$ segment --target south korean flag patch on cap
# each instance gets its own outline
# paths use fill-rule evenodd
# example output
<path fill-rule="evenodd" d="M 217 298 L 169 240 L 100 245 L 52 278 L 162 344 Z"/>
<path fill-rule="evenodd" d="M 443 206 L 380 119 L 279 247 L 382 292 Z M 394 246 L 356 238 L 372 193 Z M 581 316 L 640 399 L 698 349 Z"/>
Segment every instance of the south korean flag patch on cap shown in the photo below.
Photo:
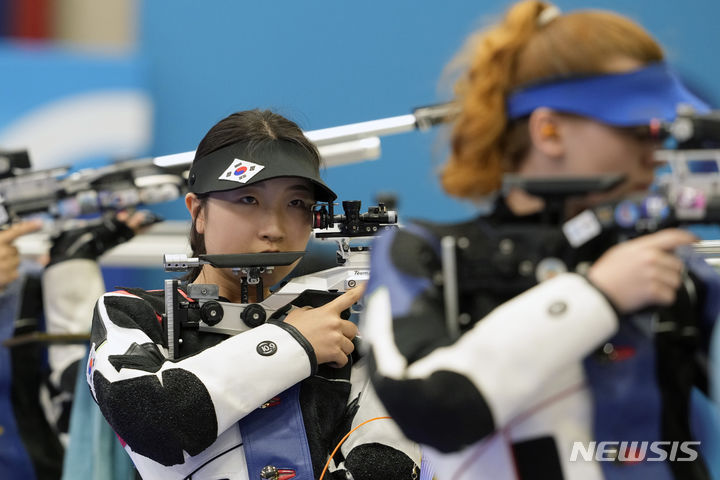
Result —
<path fill-rule="evenodd" d="M 218 178 L 221 180 L 225 180 L 240 183 L 245 183 L 260 172 L 260 171 L 266 167 L 249 161 L 235 159 Z"/>

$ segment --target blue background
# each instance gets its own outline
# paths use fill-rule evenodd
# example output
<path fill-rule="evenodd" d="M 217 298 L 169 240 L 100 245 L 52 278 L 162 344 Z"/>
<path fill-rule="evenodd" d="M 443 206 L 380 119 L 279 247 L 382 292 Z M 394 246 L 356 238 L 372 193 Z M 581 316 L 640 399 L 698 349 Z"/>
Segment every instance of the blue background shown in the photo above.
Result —
<path fill-rule="evenodd" d="M 410 113 L 413 108 L 449 99 L 450 87 L 440 81 L 444 68 L 471 32 L 497 18 L 511 2 L 454 0 L 450 2 L 386 1 L 343 2 L 335 0 L 268 2 L 157 0 L 142 2 L 140 52 L 148 57 L 151 90 L 157 104 L 155 154 L 165 154 L 193 149 L 211 125 L 233 111 L 253 107 L 270 108 L 297 121 L 305 131 Z M 446 151 L 442 131 L 431 132 L 415 132 L 382 138 L 383 155 L 378 161 L 327 169 L 326 178 L 342 199 L 360 199 L 366 207 L 378 192 L 394 191 L 398 196 L 401 218 L 415 217 L 454 220 L 468 216 L 474 209 L 469 205 L 443 196 L 435 175 Z M 606 0 L 590 2 L 560 1 L 556 4 L 564 11 L 587 7 L 612 9 L 642 23 L 665 47 L 668 59 L 691 85 L 717 106 L 719 97 L 720 62 L 716 61 L 720 35 L 716 20 L 720 17 L 720 1 L 696 0 L 688 2 L 637 0 L 631 2 Z M 183 207 L 178 202 L 163 211 L 173 218 Z"/>
<path fill-rule="evenodd" d="M 352 2 L 333 0 L 246 2 L 234 0 L 138 0 L 136 45 L 128 54 L 109 55 L 44 44 L 0 44 L 0 127 L 39 104 L 88 89 L 130 85 L 148 91 L 155 105 L 153 142 L 147 154 L 162 155 L 193 150 L 206 131 L 217 121 L 238 109 L 270 108 L 296 121 L 305 131 L 412 113 L 413 108 L 450 99 L 451 83 L 442 81 L 444 68 L 471 32 L 498 19 L 512 2 L 459 0 L 442 2 L 400 0 Z M 362 200 L 364 207 L 375 203 L 376 194 L 391 192 L 398 196 L 401 222 L 417 216 L 438 221 L 455 221 L 474 214 L 475 206 L 445 196 L 435 175 L 446 154 L 446 131 L 438 127 L 431 132 L 412 132 L 382 138 L 382 155 L 379 160 L 326 169 L 325 178 L 343 200 Z M 641 23 L 664 45 L 668 59 L 684 77 L 687 83 L 716 106 L 720 105 L 720 67 L 715 50 L 720 43 L 720 2 L 713 0 L 692 0 L 687 2 L 639 0 L 597 0 L 592 3 L 564 0 L 556 3 L 565 12 L 585 7 L 612 9 Z M 120 284 L 157 287 L 164 274 L 159 264 L 157 269 L 105 268 L 109 286 Z M 158 214 L 174 221 L 190 219 L 181 200 L 154 207 Z M 88 158 L 76 159 L 84 167 Z"/>

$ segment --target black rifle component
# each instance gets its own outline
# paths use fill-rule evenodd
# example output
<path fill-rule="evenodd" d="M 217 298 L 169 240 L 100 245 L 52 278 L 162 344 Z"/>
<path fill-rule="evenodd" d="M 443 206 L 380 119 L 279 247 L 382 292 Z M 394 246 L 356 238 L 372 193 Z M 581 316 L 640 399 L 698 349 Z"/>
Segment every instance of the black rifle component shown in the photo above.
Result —
<path fill-rule="evenodd" d="M 513 175 L 505 175 L 502 191 L 518 188 L 544 199 L 546 208 L 538 214 L 503 224 L 481 220 L 444 229 L 439 236 L 453 238 L 455 242 L 456 278 L 442 280 L 446 286 L 456 285 L 455 291 L 444 291 L 445 296 L 459 299 L 446 305 L 446 316 L 463 328 L 469 328 L 473 319 L 482 318 L 500 303 L 507 301 L 555 274 L 570 271 L 582 273 L 609 248 L 625 240 L 665 228 L 701 224 L 720 224 L 720 169 L 716 163 L 720 160 L 717 150 L 663 150 L 658 157 L 674 159 L 671 168 L 680 170 L 686 158 L 710 158 L 716 165 L 711 174 L 682 175 L 670 174 L 670 182 L 662 183 L 658 192 L 631 197 L 590 208 L 568 220 L 567 207 L 573 197 L 581 197 L 593 192 L 606 192 L 624 181 L 622 176 L 614 175 L 580 178 L 529 178 Z M 696 115 L 691 112 L 680 112 L 676 121 L 667 123 L 653 122 L 647 130 L 659 139 L 671 137 L 680 145 L 716 148 L 720 143 L 720 112 Z M 449 332 L 456 335 L 460 330 L 449 326 Z M 481 297 L 495 301 L 479 300 L 478 292 L 487 293 Z M 462 311 L 457 314 L 457 304 Z"/>
<path fill-rule="evenodd" d="M 240 276 L 242 297 L 240 303 L 233 303 L 220 300 L 217 285 L 203 284 L 186 284 L 187 299 L 169 293 L 169 288 L 177 289 L 183 285 L 177 280 L 166 280 L 166 310 L 174 318 L 175 326 L 168 335 L 168 344 L 173 343 L 173 356 L 179 352 L 180 337 L 174 338 L 175 333 L 187 328 L 226 335 L 235 335 L 260 325 L 271 319 L 279 319 L 295 307 L 319 307 L 335 299 L 346 291 L 369 278 L 369 247 L 350 246 L 351 241 L 367 239 L 381 231 L 397 227 L 397 214 L 381 205 L 369 207 L 367 212 L 361 214 L 359 201 L 343 202 L 344 215 L 334 215 L 332 204 L 316 205 L 312 211 L 316 238 L 325 241 L 331 240 L 337 243 L 336 259 L 337 266 L 318 272 L 311 273 L 293 278 L 267 298 L 263 298 L 261 275 L 280 265 L 289 265 L 303 256 L 306 252 L 274 252 L 254 254 L 200 255 L 196 258 L 189 258 L 184 255 L 165 255 L 164 263 L 166 271 L 187 271 L 194 267 L 207 264 L 217 268 L 230 268 Z M 254 284 L 258 287 L 256 303 L 248 303 L 247 286 Z M 199 322 L 188 321 L 187 311 L 191 309 L 199 309 Z M 347 319 L 361 308 L 361 304 L 342 312 L 341 317 Z"/>
<path fill-rule="evenodd" d="M 98 168 L 86 169 L 71 173 L 68 168 L 57 168 L 29 172 L 25 167 L 20 168 L 17 161 L 3 173 L 0 164 L 0 226 L 31 215 L 45 214 L 55 219 L 69 219 L 88 214 L 170 201 L 184 193 L 185 185 L 183 169 L 158 167 L 151 159 L 140 159 L 119 162 Z"/>
<path fill-rule="evenodd" d="M 397 223 L 397 215 L 395 211 L 388 210 L 384 204 L 369 207 L 367 213 L 360 213 L 361 201 L 342 201 L 344 214 L 335 215 L 333 204 L 315 206 L 313 212 L 314 228 L 329 230 L 316 233 L 316 238 L 322 239 L 352 237 L 368 237 L 390 228 L 395 228 Z M 336 225 L 336 229 L 331 229 L 332 224 Z"/>

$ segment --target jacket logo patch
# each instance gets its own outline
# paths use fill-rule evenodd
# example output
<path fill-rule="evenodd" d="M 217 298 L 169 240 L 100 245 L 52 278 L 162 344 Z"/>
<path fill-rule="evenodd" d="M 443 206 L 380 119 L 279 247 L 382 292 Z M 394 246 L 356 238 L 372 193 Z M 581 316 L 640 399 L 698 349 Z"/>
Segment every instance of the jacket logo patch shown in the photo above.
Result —
<path fill-rule="evenodd" d="M 220 180 L 230 181 L 244 184 L 260 172 L 265 166 L 244 160 L 238 159 L 234 159 L 221 175 L 217 178 Z"/>
<path fill-rule="evenodd" d="M 558 316 L 564 313 L 567 309 L 568 308 L 566 303 L 562 301 L 554 301 L 548 308 L 548 313 L 553 316 Z"/>
<path fill-rule="evenodd" d="M 95 397 L 95 392 L 93 378 L 93 373 L 95 368 L 96 360 L 96 350 L 95 345 L 96 344 L 92 343 L 90 349 L 87 362 L 86 371 L 85 369 L 86 376 L 86 380 L 90 388 L 93 397 Z"/>
<path fill-rule="evenodd" d="M 277 346 L 274 342 L 270 341 L 263 341 L 257 345 L 256 349 L 257 353 L 263 356 L 271 356 L 277 352 Z"/>
<path fill-rule="evenodd" d="M 88 380 L 88 383 L 91 383 L 92 375 L 94 367 L 95 361 L 95 355 L 96 357 L 94 344 L 93 344 L 90 350 L 88 358 L 87 367 L 87 371 L 86 376 Z"/>

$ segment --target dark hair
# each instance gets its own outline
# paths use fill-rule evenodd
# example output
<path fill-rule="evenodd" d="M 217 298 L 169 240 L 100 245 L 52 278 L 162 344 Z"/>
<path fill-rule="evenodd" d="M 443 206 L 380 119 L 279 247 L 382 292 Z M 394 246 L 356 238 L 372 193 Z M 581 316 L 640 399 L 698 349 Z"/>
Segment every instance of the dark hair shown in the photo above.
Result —
<path fill-rule="evenodd" d="M 292 142 L 306 150 L 315 161 L 316 169 L 320 168 L 320 158 L 316 147 L 304 134 L 297 124 L 280 115 L 268 110 L 253 109 L 234 113 L 216 123 L 206 134 L 198 145 L 193 163 L 202 162 L 202 158 L 219 149 L 238 142 L 246 142 L 250 152 L 268 143 L 280 140 Z M 206 253 L 204 235 L 199 233 L 193 220 L 189 236 L 189 240 L 193 257 Z M 195 267 L 183 278 L 189 281 L 195 280 L 200 273 L 201 267 Z M 197 194 L 200 201 L 200 212 L 205 208 L 208 194 Z"/>

